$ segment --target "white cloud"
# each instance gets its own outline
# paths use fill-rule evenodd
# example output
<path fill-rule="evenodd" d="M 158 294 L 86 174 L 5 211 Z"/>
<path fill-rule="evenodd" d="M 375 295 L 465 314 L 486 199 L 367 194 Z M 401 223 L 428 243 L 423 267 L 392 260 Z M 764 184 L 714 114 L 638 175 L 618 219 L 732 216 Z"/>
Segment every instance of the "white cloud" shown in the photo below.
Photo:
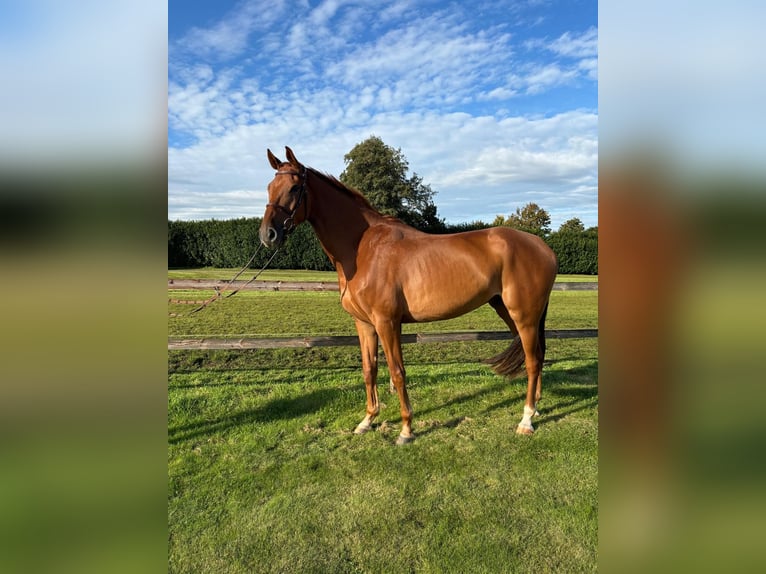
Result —
<path fill-rule="evenodd" d="M 526 85 L 526 94 L 538 94 L 543 92 L 552 87 L 564 85 L 570 83 L 578 76 L 579 72 L 575 69 L 562 69 L 556 64 L 551 64 L 534 69 L 522 79 L 522 83 Z"/>
<path fill-rule="evenodd" d="M 375 42 L 357 48 L 335 63 L 328 65 L 327 75 L 352 88 L 374 86 L 387 87 L 395 100 L 410 103 L 440 101 L 469 93 L 475 86 L 477 79 L 488 79 L 493 73 L 493 66 L 507 61 L 512 52 L 507 34 L 482 32 L 478 33 L 469 33 L 459 24 L 435 15 L 418 20 L 403 28 L 392 30 L 378 38 Z"/>
<path fill-rule="evenodd" d="M 336 13 L 342 3 L 338 0 L 323 0 L 311 13 L 309 17 L 310 23 L 315 26 L 325 26 L 328 22 Z"/>
<path fill-rule="evenodd" d="M 390 3 L 389 5 L 378 8 L 377 19 L 380 22 L 387 22 L 401 17 L 413 8 L 413 2 L 409 0 L 401 0 Z"/>
<path fill-rule="evenodd" d="M 596 28 L 592 27 L 583 33 L 578 35 L 570 32 L 566 32 L 547 46 L 548 49 L 562 56 L 581 59 L 596 57 L 598 53 L 598 32 Z"/>
<path fill-rule="evenodd" d="M 545 209 L 569 200 L 571 207 L 566 218 L 579 217 L 588 225 L 595 225 L 597 148 L 596 115 L 589 112 L 571 112 L 552 117 L 533 120 L 522 118 L 498 119 L 491 117 L 474 118 L 467 114 L 440 115 L 435 113 L 408 114 L 386 113 L 373 116 L 362 126 L 324 131 L 294 129 L 291 125 L 300 126 L 300 122 L 270 126 L 241 126 L 233 133 L 186 149 L 169 151 L 169 214 L 172 219 L 189 216 L 177 206 L 189 195 L 194 197 L 199 213 L 208 204 L 217 217 L 261 216 L 265 207 L 265 190 L 274 173 L 266 161 L 266 148 L 271 148 L 278 157 L 284 157 L 284 145 L 289 145 L 301 160 L 320 170 L 339 176 L 344 167 L 343 157 L 353 146 L 375 133 L 389 145 L 402 149 L 411 166 L 438 194 L 436 198 L 440 215 L 451 221 L 492 220 L 497 213 L 508 213 L 530 201 L 536 201 Z M 483 196 L 482 201 L 462 202 L 461 197 L 475 197 L 479 191 Z M 244 189 L 257 193 L 245 196 L 232 195 L 230 191 Z M 550 194 L 548 204 L 537 197 L 541 189 Z"/>
<path fill-rule="evenodd" d="M 246 190 L 234 190 L 213 192 L 205 191 L 193 191 L 187 190 L 182 193 L 174 193 L 168 197 L 168 209 L 177 215 L 178 219 L 229 219 L 233 217 L 241 217 L 245 215 L 231 215 L 242 210 L 244 206 L 251 204 L 258 205 L 265 204 L 267 197 L 266 191 Z"/>
<path fill-rule="evenodd" d="M 193 27 L 183 36 L 171 44 L 171 55 L 174 50 L 212 58 L 230 58 L 243 52 L 248 46 L 248 41 L 252 33 L 256 31 L 263 32 L 285 15 L 285 2 L 278 0 L 270 1 L 268 9 L 264 9 L 263 4 L 256 0 L 250 0 L 238 4 L 217 23 L 207 28 Z"/>
<path fill-rule="evenodd" d="M 478 99 L 495 100 L 504 100 L 509 99 L 516 96 L 518 93 L 516 90 L 505 87 L 499 87 L 491 90 L 485 94 L 481 94 Z"/>
<path fill-rule="evenodd" d="M 533 55 L 533 61 L 527 64 L 511 78 L 511 83 L 518 89 L 524 89 L 526 94 L 535 95 L 559 86 L 572 85 L 581 78 L 595 82 L 598 76 L 598 29 L 593 27 L 581 33 L 565 32 L 553 41 L 543 38 L 534 38 L 526 40 L 523 44 L 528 53 Z M 557 56 L 556 61 L 546 61 L 544 55 L 549 52 Z M 541 58 L 546 63 L 539 63 Z"/>
<path fill-rule="evenodd" d="M 586 58 L 579 61 L 577 65 L 578 69 L 585 74 L 588 79 L 594 82 L 598 81 L 598 62 L 597 58 Z"/>

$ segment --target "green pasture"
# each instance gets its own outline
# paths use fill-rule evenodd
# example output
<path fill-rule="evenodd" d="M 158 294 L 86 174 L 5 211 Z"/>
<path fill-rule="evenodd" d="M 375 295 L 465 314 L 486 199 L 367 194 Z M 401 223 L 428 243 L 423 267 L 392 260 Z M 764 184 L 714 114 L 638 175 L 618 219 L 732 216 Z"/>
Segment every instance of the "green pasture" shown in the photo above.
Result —
<path fill-rule="evenodd" d="M 372 432 L 358 437 L 351 432 L 364 415 L 365 398 L 357 347 L 232 351 L 180 351 L 168 353 L 168 551 L 170 572 L 315 572 L 320 573 L 387 572 L 594 572 L 597 540 L 598 339 L 549 340 L 537 432 L 531 438 L 513 434 L 524 404 L 525 380 L 500 378 L 479 361 L 505 348 L 502 341 L 405 345 L 404 353 L 417 440 L 403 447 L 393 446 L 401 423 L 397 398 L 387 393 L 388 376 L 384 361 L 379 374 L 382 411 Z M 354 334 L 353 320 L 340 309 L 339 293 L 281 293 L 243 292 L 189 316 L 191 306 L 169 304 L 169 335 L 181 336 Z M 597 291 L 565 291 L 553 293 L 547 327 L 553 329 L 597 327 Z M 408 332 L 503 329 L 503 324 L 488 306 L 451 321 L 406 326 Z M 204 298 L 200 291 L 172 295 Z"/>
<path fill-rule="evenodd" d="M 265 292 L 243 291 L 230 298 L 217 300 L 200 312 L 191 314 L 196 305 L 169 304 L 170 312 L 177 315 L 169 319 L 169 336 L 291 336 L 314 335 L 356 335 L 353 319 L 341 308 L 339 292 Z M 597 291 L 553 291 L 551 297 L 546 327 L 552 329 L 596 328 Z M 478 330 L 503 330 L 507 328 L 491 307 L 485 305 L 470 313 L 452 320 L 403 325 L 403 332 L 408 333 Z M 203 300 L 213 296 L 213 290 L 172 291 L 174 299 Z"/>

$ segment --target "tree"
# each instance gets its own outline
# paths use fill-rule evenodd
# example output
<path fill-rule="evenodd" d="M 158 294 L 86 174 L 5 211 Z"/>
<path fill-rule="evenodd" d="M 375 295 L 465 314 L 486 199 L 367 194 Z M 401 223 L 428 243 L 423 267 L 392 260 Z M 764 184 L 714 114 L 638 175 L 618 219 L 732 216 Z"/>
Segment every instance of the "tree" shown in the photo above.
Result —
<path fill-rule="evenodd" d="M 357 145 L 344 157 L 346 167 L 339 177 L 341 182 L 362 192 L 374 207 L 384 214 L 396 217 L 408 224 L 425 231 L 440 231 L 444 226 L 444 222 L 437 215 L 437 209 L 433 200 L 435 193 L 422 179 L 417 173 L 407 178 L 408 163 L 400 149 L 395 149 L 385 144 L 382 139 L 376 136 L 372 136 Z"/>
<path fill-rule="evenodd" d="M 542 209 L 535 203 L 529 203 L 522 208 L 517 208 L 514 214 L 510 215 L 505 219 L 498 215 L 492 225 L 503 225 L 534 234 L 544 238 L 550 234 L 550 217 L 546 210 Z"/>
<path fill-rule="evenodd" d="M 585 230 L 584 226 L 582 222 L 579 218 L 573 218 L 568 220 L 561 224 L 559 228 L 558 233 L 583 233 Z"/>

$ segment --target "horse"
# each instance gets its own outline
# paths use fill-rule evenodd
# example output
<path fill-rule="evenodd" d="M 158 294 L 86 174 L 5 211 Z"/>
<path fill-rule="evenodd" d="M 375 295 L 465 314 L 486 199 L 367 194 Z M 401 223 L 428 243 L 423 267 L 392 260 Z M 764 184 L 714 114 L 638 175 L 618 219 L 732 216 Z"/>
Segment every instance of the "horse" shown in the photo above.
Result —
<path fill-rule="evenodd" d="M 389 370 L 391 384 L 398 394 L 402 423 L 396 445 L 409 444 L 415 437 L 412 430 L 413 412 L 407 390 L 401 343 L 401 324 L 449 319 L 465 314 L 488 303 L 511 330 L 513 340 L 507 350 L 485 361 L 500 375 L 514 377 L 526 368 L 527 388 L 522 420 L 516 428 L 516 434 L 531 435 L 535 431 L 530 419 L 538 414 L 537 405 L 541 397 L 542 368 L 545 354 L 545 321 L 552 287 L 558 266 L 555 254 L 538 236 L 506 227 L 498 227 L 452 234 L 436 235 L 424 233 L 395 218 L 379 213 L 360 192 L 345 185 L 334 177 L 301 164 L 290 148 L 286 147 L 287 161 L 281 161 L 268 149 L 267 158 L 276 174 L 268 186 L 268 201 L 259 231 L 260 241 L 268 248 L 280 247 L 294 227 L 306 221 L 312 226 L 324 251 L 337 271 L 341 305 L 354 319 L 361 351 L 362 369 L 366 392 L 366 415 L 354 430 L 357 435 L 373 429 L 373 421 L 381 410 L 377 391 L 378 341 L 382 346 Z"/>

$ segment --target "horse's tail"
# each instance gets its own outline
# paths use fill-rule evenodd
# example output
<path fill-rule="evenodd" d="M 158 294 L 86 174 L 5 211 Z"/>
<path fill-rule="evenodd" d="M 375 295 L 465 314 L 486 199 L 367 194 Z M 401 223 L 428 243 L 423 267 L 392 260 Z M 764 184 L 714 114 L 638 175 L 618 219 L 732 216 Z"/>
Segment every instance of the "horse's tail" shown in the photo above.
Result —
<path fill-rule="evenodd" d="M 483 362 L 490 365 L 495 372 L 499 375 L 513 378 L 521 372 L 525 360 L 525 356 L 520 337 L 516 336 L 509 347 L 504 351 L 497 355 L 484 360 Z"/>
<path fill-rule="evenodd" d="M 483 361 L 485 363 L 490 365 L 497 374 L 511 378 L 517 376 L 522 370 L 525 359 L 525 354 L 520 337 L 516 336 L 513 340 L 509 348 L 497 355 Z M 538 332 L 538 339 L 543 358 L 544 356 L 546 347 L 545 334 L 545 324 L 548 307 L 547 302 L 539 321 Z"/>

